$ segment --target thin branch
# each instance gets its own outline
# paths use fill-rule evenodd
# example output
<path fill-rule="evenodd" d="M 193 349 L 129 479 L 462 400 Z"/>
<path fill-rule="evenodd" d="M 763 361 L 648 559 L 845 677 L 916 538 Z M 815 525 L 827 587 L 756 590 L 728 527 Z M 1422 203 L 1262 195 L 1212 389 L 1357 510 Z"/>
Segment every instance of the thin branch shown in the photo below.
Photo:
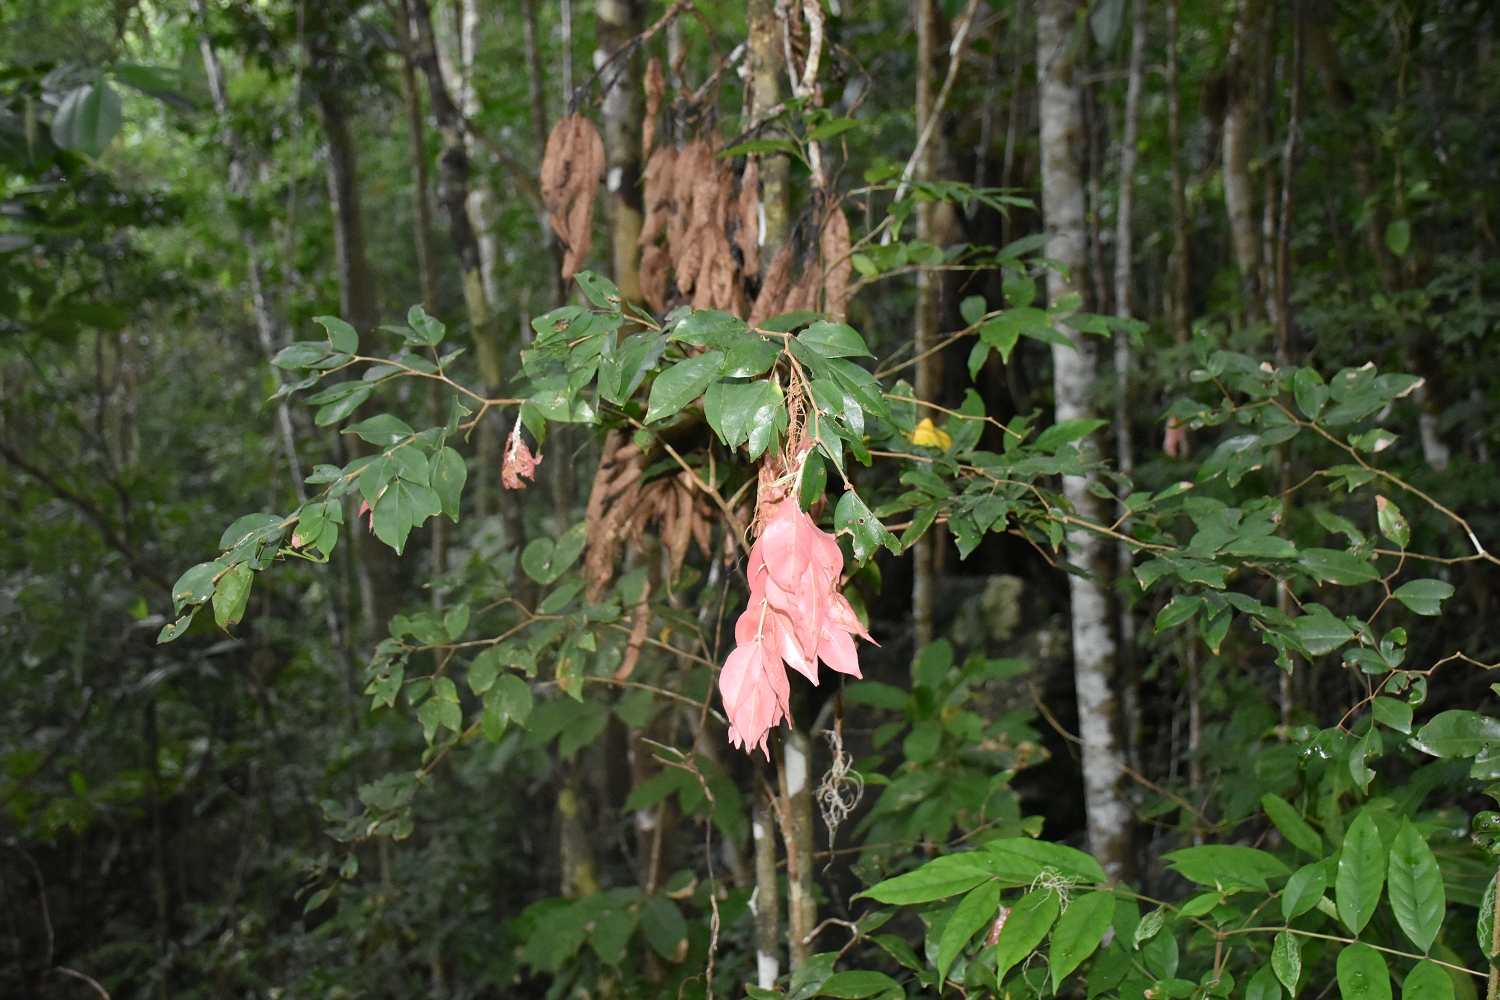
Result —
<path fill-rule="evenodd" d="M 955 28 L 954 36 L 949 48 L 949 64 L 943 85 L 911 156 L 903 170 L 893 201 L 900 202 L 905 195 L 918 162 L 930 141 L 950 95 L 962 60 L 961 55 L 979 0 L 968 0 L 965 10 Z"/>

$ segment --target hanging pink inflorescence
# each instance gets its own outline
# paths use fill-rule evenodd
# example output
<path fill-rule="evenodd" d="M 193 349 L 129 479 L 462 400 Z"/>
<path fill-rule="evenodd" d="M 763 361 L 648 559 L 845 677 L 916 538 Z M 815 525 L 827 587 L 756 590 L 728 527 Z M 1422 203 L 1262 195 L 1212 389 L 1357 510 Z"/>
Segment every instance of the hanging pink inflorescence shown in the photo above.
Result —
<path fill-rule="evenodd" d="M 526 485 L 520 481 L 522 477 L 534 481 L 534 470 L 541 461 L 543 456 L 534 456 L 520 433 L 520 422 L 518 418 L 516 427 L 512 431 L 507 440 L 501 473 L 502 485 L 505 489 L 523 489 Z"/>
<path fill-rule="evenodd" d="M 783 666 L 788 665 L 818 684 L 817 660 L 840 673 L 861 677 L 853 635 L 872 641 L 839 588 L 844 558 L 833 536 L 820 530 L 793 495 L 777 500 L 763 493 L 760 501 L 763 530 L 749 552 L 748 575 L 751 591 L 748 605 L 735 626 L 736 649 L 728 656 L 718 682 L 729 722 L 730 743 L 750 751 L 757 746 L 767 753 L 767 733 L 788 715 L 789 680 Z"/>

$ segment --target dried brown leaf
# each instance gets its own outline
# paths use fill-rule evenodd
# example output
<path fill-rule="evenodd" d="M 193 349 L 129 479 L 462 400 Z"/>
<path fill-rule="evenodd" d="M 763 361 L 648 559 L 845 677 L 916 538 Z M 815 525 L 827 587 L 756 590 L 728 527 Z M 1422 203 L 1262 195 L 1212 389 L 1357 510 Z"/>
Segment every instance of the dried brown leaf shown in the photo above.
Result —
<path fill-rule="evenodd" d="M 643 82 L 643 88 L 645 96 L 645 110 L 642 132 L 642 158 L 650 156 L 655 140 L 656 124 L 658 115 L 666 89 L 666 80 L 659 57 L 653 56 L 648 63 Z"/>
<path fill-rule="evenodd" d="M 769 263 L 763 283 L 750 314 L 749 323 L 754 326 L 767 319 L 786 311 L 784 305 L 791 287 L 791 271 L 794 253 L 793 245 L 789 242 L 780 248 Z"/>
<path fill-rule="evenodd" d="M 836 321 L 843 322 L 847 319 L 848 289 L 852 266 L 849 259 L 851 247 L 850 230 L 847 218 L 840 206 L 834 204 L 824 225 L 821 241 L 821 252 L 824 274 L 825 308 Z"/>
<path fill-rule="evenodd" d="M 669 250 L 660 244 L 651 244 L 642 251 L 639 272 L 639 281 L 642 294 L 655 312 L 660 313 L 665 309 L 666 285 L 671 263 Z"/>
<path fill-rule="evenodd" d="M 678 150 L 669 144 L 656 150 L 651 156 L 643 173 L 644 186 L 643 197 L 644 216 L 639 245 L 644 248 L 654 243 L 667 224 L 672 211 L 673 201 L 673 177 L 678 158 Z"/>
<path fill-rule="evenodd" d="M 737 206 L 738 224 L 734 237 L 743 259 L 742 271 L 746 277 L 755 277 L 759 272 L 759 246 L 760 182 L 756 157 L 750 156 L 747 160 L 741 180 Z"/>
<path fill-rule="evenodd" d="M 603 143 L 593 123 L 581 114 L 575 114 L 560 121 L 549 137 L 540 171 L 543 199 L 548 212 L 549 223 L 565 248 L 562 276 L 565 281 L 570 280 L 590 251 L 592 243 L 592 210 L 598 183 L 606 164 Z"/>

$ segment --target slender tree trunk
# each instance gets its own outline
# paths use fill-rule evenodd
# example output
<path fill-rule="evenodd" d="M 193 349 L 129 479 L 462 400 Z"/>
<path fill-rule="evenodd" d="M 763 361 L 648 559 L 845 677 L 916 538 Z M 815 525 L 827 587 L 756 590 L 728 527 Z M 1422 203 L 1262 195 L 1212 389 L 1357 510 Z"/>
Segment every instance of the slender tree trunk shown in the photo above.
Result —
<path fill-rule="evenodd" d="M 795 970 L 813 953 L 812 942 L 806 940 L 817 923 L 817 901 L 814 893 L 811 766 L 811 742 L 807 735 L 789 726 L 784 729 L 777 757 L 779 781 L 783 806 L 782 833 L 787 850 L 788 910 L 788 952 L 790 969 Z"/>
<path fill-rule="evenodd" d="M 1253 75 L 1252 38 L 1258 24 L 1259 0 L 1237 0 L 1226 69 L 1227 98 L 1223 120 L 1222 161 L 1224 194 L 1233 251 L 1240 273 L 1241 298 L 1246 321 L 1252 323 L 1263 319 L 1263 300 L 1259 283 L 1261 248 L 1254 213 L 1254 186 L 1249 172 L 1256 112 Z"/>
<path fill-rule="evenodd" d="M 326 139 L 325 157 L 331 206 L 334 216 L 335 258 L 340 287 L 340 312 L 366 343 L 379 319 L 376 280 L 368 259 L 360 201 L 357 158 L 344 106 L 339 54 L 325 46 L 334 33 L 323 8 L 312 9 L 307 27 L 308 54 L 319 116 Z M 363 631 L 366 644 L 372 644 L 386 633 L 389 620 L 399 608 L 396 554 L 362 527 L 353 507 L 346 509 L 346 519 L 351 525 L 363 615 Z M 353 438 L 348 445 L 356 450 L 369 447 Z"/>
<path fill-rule="evenodd" d="M 498 313 L 500 294 L 497 276 L 498 254 L 498 238 L 494 231 L 500 208 L 494 190 L 482 178 L 471 185 L 467 201 L 467 209 L 479 249 L 481 282 L 491 314 Z M 458 41 L 460 48 L 461 85 L 459 103 L 463 116 L 473 122 L 482 112 L 483 106 L 474 78 L 474 70 L 480 38 L 481 21 L 478 0 L 460 0 Z M 466 131 L 467 152 L 472 163 L 476 155 L 476 139 Z"/>
<path fill-rule="evenodd" d="M 1182 131 L 1178 49 L 1179 39 L 1179 0 L 1168 0 L 1166 7 L 1167 41 L 1168 139 L 1170 166 L 1171 203 L 1173 235 L 1172 302 L 1170 321 L 1174 342 L 1185 343 L 1189 338 L 1190 288 L 1189 238 L 1182 150 Z"/>
<path fill-rule="evenodd" d="M 502 349 L 500 332 L 484 289 L 480 249 L 468 212 L 470 162 L 466 144 L 463 117 L 445 85 L 438 59 L 428 0 L 408 0 L 408 8 L 416 41 L 412 59 L 422 70 L 428 85 L 430 111 L 437 124 L 442 141 L 436 193 L 448 219 L 451 241 L 460 266 L 464 297 L 475 347 L 476 361 L 487 390 L 494 391 L 500 386 L 502 378 Z"/>
<path fill-rule="evenodd" d="M 758 118 L 767 117 L 781 101 L 781 76 L 784 70 L 784 59 L 778 15 L 774 13 L 771 0 L 747 0 L 747 18 L 752 114 Z M 760 156 L 758 166 L 761 183 L 761 201 L 763 216 L 761 227 L 761 274 L 766 275 L 771 260 L 789 236 L 789 158 L 783 154 L 765 154 Z"/>
<path fill-rule="evenodd" d="M 532 125 L 537 162 L 541 160 L 548 136 L 548 121 L 545 96 L 545 78 L 543 74 L 535 6 L 537 0 L 522 0 L 524 35 Z M 562 261 L 561 249 L 545 213 L 539 216 L 543 249 L 554 264 L 547 270 L 545 304 L 547 311 L 562 306 L 564 294 L 560 278 Z"/>
<path fill-rule="evenodd" d="M 1148 27 L 1146 0 L 1133 0 L 1133 33 L 1122 138 L 1116 228 L 1114 282 L 1116 316 L 1125 319 L 1132 318 L 1133 261 L 1133 210 Z M 1136 741 L 1140 684 L 1133 657 L 1135 633 L 1128 593 L 1121 593 L 1118 601 L 1121 665 L 1125 680 L 1123 687 L 1122 724 L 1128 755 L 1133 764 L 1138 760 Z M 1128 477 L 1133 475 L 1133 443 L 1130 420 L 1129 395 L 1132 352 L 1130 335 L 1121 329 L 1115 331 L 1116 405 L 1115 422 L 1119 473 Z M 1117 547 L 1117 568 L 1121 579 L 1128 579 L 1134 566 L 1131 547 L 1122 540 Z M 1128 531 L 1127 511 L 1122 498 L 1120 511 L 1122 531 Z"/>
<path fill-rule="evenodd" d="M 924 268 L 917 271 L 917 298 L 915 310 L 914 354 L 918 359 L 914 374 L 914 391 L 916 399 L 936 402 L 940 387 L 935 357 L 922 357 L 938 342 L 940 273 Z M 912 598 L 915 653 L 934 640 L 934 612 L 937 584 L 936 550 L 937 534 L 934 529 L 923 534 L 913 547 L 913 583 Z M 938 26 L 935 0 L 915 0 L 918 40 L 916 70 L 916 135 L 922 135 L 933 113 L 936 93 L 933 78 Z M 935 244 L 935 202 L 923 200 L 916 207 L 916 239 Z M 928 141 L 915 165 L 914 180 L 928 182 L 935 180 L 937 172 L 937 142 Z"/>
<path fill-rule="evenodd" d="M 614 281 L 625 300 L 642 302 L 639 277 L 640 235 L 642 226 L 641 153 L 643 106 L 639 80 L 639 60 L 632 54 L 611 64 L 602 76 L 604 125 L 603 137 L 607 164 L 606 184 L 608 192 L 607 213 L 610 225 L 610 254 Z M 600 65 L 644 29 L 644 0 L 597 0 L 595 65 Z"/>
<path fill-rule="evenodd" d="M 1105 547 L 1099 537 L 1077 530 L 1068 534 L 1077 551 L 1069 559 L 1088 576 L 1070 575 L 1073 650 L 1080 732 L 1083 742 L 1083 774 L 1090 849 L 1113 881 L 1128 878 L 1133 870 L 1130 813 L 1122 797 L 1114 687 L 1116 649 L 1110 626 L 1109 597 L 1101 582 L 1107 575 Z M 1068 276 L 1055 269 L 1048 273 L 1048 297 L 1051 304 L 1078 290 L 1075 283 L 1086 273 L 1087 259 L 1084 185 L 1080 164 L 1084 136 L 1079 88 L 1069 56 L 1069 43 L 1077 11 L 1071 0 L 1038 0 L 1037 51 L 1043 215 L 1052 239 L 1046 255 L 1070 269 Z M 1088 393 L 1097 375 L 1097 346 L 1090 338 L 1068 331 L 1076 349 L 1053 345 L 1055 415 L 1058 422 L 1091 416 Z M 1078 516 L 1098 523 L 1105 515 L 1100 500 L 1088 489 L 1096 477 L 1065 477 L 1064 494 Z M 1085 446 L 1098 449 L 1097 439 Z"/>
<path fill-rule="evenodd" d="M 773 989 L 780 974 L 779 879 L 777 869 L 777 854 L 773 803 L 763 792 L 756 797 L 752 821 L 752 829 L 755 851 L 755 876 L 756 880 L 754 917 L 755 927 L 757 983 L 763 989 Z"/>

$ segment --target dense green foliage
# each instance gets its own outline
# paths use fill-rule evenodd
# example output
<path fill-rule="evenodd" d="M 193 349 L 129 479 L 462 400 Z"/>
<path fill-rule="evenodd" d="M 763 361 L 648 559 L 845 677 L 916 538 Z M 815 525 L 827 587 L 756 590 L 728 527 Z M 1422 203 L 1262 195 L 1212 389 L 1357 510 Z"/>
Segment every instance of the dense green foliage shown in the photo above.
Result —
<path fill-rule="evenodd" d="M 809 144 L 818 138 L 857 241 L 848 324 L 801 312 L 758 324 L 683 305 L 656 316 L 620 299 L 601 246 L 566 306 L 545 300 L 555 263 L 542 247 L 521 13 L 479 3 L 473 183 L 497 195 L 496 311 L 505 330 L 504 401 L 482 387 L 456 254 L 436 252 L 436 300 L 423 306 L 402 95 L 400 31 L 387 5 L 224 4 L 205 11 L 77 1 L 0 10 L 0 372 L 0 675 L 8 695 L 0 728 L 0 994 L 111 996 L 705 996 L 892 998 L 929 994 L 1279 999 L 1281 995 L 1476 999 L 1494 951 L 1500 726 L 1494 712 L 1496 347 L 1497 16 L 1482 3 L 1301 5 L 1307 64 L 1290 241 L 1287 340 L 1247 296 L 1224 222 L 1219 129 L 1235 5 L 1185 5 L 1181 26 L 1191 330 L 1174 329 L 1170 147 L 1161 79 L 1148 78 L 1136 195 L 1136 320 L 1118 320 L 1106 286 L 1129 5 L 1097 0 L 1076 36 L 1087 92 L 1093 270 L 1079 299 L 1046 305 L 1035 122 L 1034 3 L 986 5 L 941 129 L 945 179 L 893 201 L 913 141 L 911 10 L 893 2 L 833 9 L 821 109 L 790 101 L 774 132 L 726 155 L 790 153 L 796 211 L 816 213 Z M 752 810 L 787 772 L 728 747 L 716 680 L 743 605 L 758 465 L 783 453 L 800 503 L 840 538 L 846 596 L 880 645 L 860 647 L 864 680 L 792 688 L 796 725 L 832 737 L 808 775 L 857 807 L 817 826 L 817 952 L 768 989 L 757 985 Z M 1113 885 L 1085 848 L 1067 643 L 1066 551 L 1082 529 L 1126 550 L 1113 587 L 1132 608 L 1120 674 L 1138 868 Z M 640 446 L 646 482 L 676 483 L 715 517 L 709 545 L 677 558 L 664 521 L 645 524 L 642 551 L 600 577 L 588 557 L 588 488 L 606 441 Z M 1071 329 L 1104 345 L 1128 337 L 1133 473 L 1120 473 L 1104 419 L 1052 420 L 1050 351 Z M 356 330 L 325 168 L 338 111 L 349 114 L 380 327 Z M 1293 6 L 1268 23 L 1255 178 L 1276 202 L 1293 72 Z M 915 268 L 944 267 L 939 398 L 918 402 L 907 380 Z M 746 35 L 741 5 L 705 4 L 683 27 L 686 77 L 701 83 Z M 911 544 L 927 531 L 945 554 L 940 639 L 918 649 L 910 619 Z M 559 8 L 536 4 L 543 95 L 555 121 L 564 111 Z M 717 93 L 671 120 L 743 139 L 732 69 Z M 501 491 L 498 437 L 524 432 L 546 458 L 525 490 Z M 1060 481 L 1091 471 L 1118 518 L 1082 524 Z M 918 199 L 952 207 L 952 246 L 918 242 L 910 216 Z M 594 5 L 572 7 L 574 72 L 589 65 Z M 222 116 L 199 33 L 226 64 Z M 1165 59 L 1160 4 L 1151 4 L 1151 61 Z M 1101 378 L 1094 403 L 1108 414 L 1118 382 Z M 452 4 L 438 23 L 446 46 L 460 33 Z"/>

